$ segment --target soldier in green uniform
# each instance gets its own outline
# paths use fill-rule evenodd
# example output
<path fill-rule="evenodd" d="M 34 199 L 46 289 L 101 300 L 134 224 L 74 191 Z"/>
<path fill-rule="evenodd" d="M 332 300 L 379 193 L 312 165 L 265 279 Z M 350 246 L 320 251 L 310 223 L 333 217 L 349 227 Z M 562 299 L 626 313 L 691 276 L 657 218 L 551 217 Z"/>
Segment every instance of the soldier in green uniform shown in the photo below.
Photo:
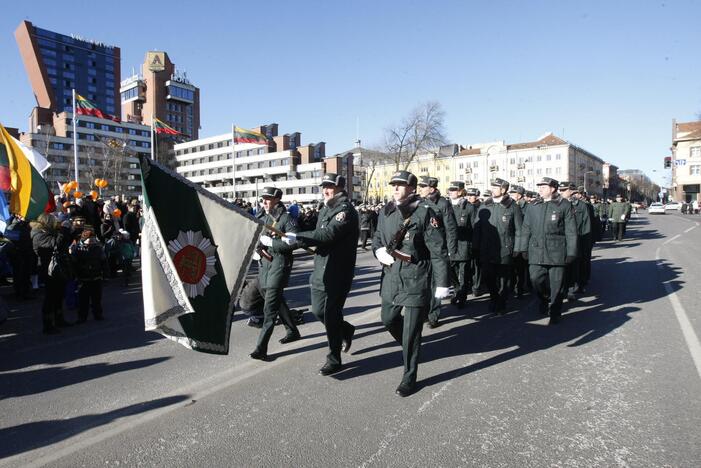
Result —
<path fill-rule="evenodd" d="M 599 241 L 602 240 L 606 229 L 606 225 L 608 221 L 608 205 L 604 200 L 600 198 L 596 195 L 592 195 L 591 202 L 592 207 L 594 212 L 594 217 L 596 221 L 597 232 L 595 234 L 595 241 Z"/>
<path fill-rule="evenodd" d="M 476 215 L 476 209 L 465 197 L 466 193 L 469 199 L 471 191 L 465 192 L 464 183 L 460 181 L 455 181 L 450 184 L 448 191 L 456 223 L 457 242 L 456 240 L 456 253 L 451 257 L 450 262 L 452 281 L 456 287 L 456 296 L 450 301 L 461 309 L 465 304 L 468 293 L 471 291 L 473 283 L 472 256 L 472 243 L 474 219 Z M 476 189 L 470 189 L 477 194 L 474 199 L 480 194 Z"/>
<path fill-rule="evenodd" d="M 284 289 L 287 285 L 293 264 L 293 248 L 282 241 L 279 236 L 272 234 L 260 236 L 260 246 L 255 255 L 259 263 L 258 280 L 264 300 L 263 314 L 264 318 L 255 349 L 249 356 L 254 359 L 263 360 L 268 360 L 267 349 L 278 314 L 287 331 L 286 336 L 279 341 L 284 344 L 300 339 L 300 334 L 291 316 L 283 295 Z M 263 208 L 257 215 L 260 220 L 284 233 L 293 233 L 297 231 L 296 223 L 281 201 L 283 191 L 274 187 L 265 187 L 262 192 Z"/>
<path fill-rule="evenodd" d="M 508 194 L 509 182 L 498 178 L 491 181 L 492 197 L 486 200 L 478 214 L 479 220 L 474 227 L 473 244 L 473 250 L 479 253 L 479 261 L 490 295 L 490 311 L 502 315 L 506 310 L 506 302 L 510 289 L 511 269 L 514 256 L 521 256 L 514 248 L 518 243 L 521 231 L 522 219 L 522 213 L 516 202 Z"/>
<path fill-rule="evenodd" d="M 621 194 L 617 194 L 614 202 L 609 205 L 608 215 L 611 226 L 613 240 L 622 241 L 624 234 L 626 224 L 630 213 L 628 204 L 624 202 Z"/>
<path fill-rule="evenodd" d="M 522 298 L 524 293 L 529 289 L 528 278 L 528 265 L 521 255 L 518 255 L 513 258 L 512 275 L 512 286 L 517 298 Z M 521 210 L 522 215 L 524 215 L 528 205 L 525 198 L 526 192 L 523 186 L 513 185 L 509 190 L 509 194 Z"/>
<path fill-rule="evenodd" d="M 540 312 L 550 315 L 550 324 L 556 324 L 560 319 L 563 299 L 565 292 L 565 265 L 572 263 L 577 255 L 577 230 L 572 205 L 558 195 L 558 181 L 545 176 L 537 185 L 542 198 L 529 206 L 523 221 L 518 251 L 528 260 L 531 282 L 540 300 Z"/>
<path fill-rule="evenodd" d="M 579 265 L 580 268 L 578 276 L 578 281 L 574 293 L 584 292 L 591 277 L 591 268 L 592 252 L 594 245 L 598 240 L 598 233 L 601 231 L 598 225 L 599 221 L 595 213 L 593 206 L 589 201 L 583 186 L 579 186 L 574 194 L 574 198 L 579 200 L 579 204 L 583 204 L 586 208 L 590 221 L 590 234 L 583 239 L 582 246 L 582 250 L 580 254 L 581 261 Z"/>
<path fill-rule="evenodd" d="M 589 261 L 591 256 L 591 221 L 589 211 L 585 203 L 575 196 L 578 190 L 576 184 L 562 180 L 559 185 L 559 190 L 560 196 L 571 203 L 573 210 L 577 227 L 577 250 L 578 254 L 576 260 L 567 266 L 566 271 L 567 296 L 569 300 L 576 300 L 575 292 L 583 292 L 582 279 L 580 275 L 582 271 L 582 263 L 586 260 L 587 250 L 589 253 Z"/>
<path fill-rule="evenodd" d="M 343 308 L 354 277 L 359 231 L 359 217 L 345 190 L 345 177 L 331 173 L 326 173 L 321 182 L 324 205 L 319 214 L 315 230 L 300 232 L 286 236 L 283 241 L 295 246 L 306 247 L 316 247 L 314 259 L 314 268 L 310 280 L 312 313 L 325 325 L 329 348 L 326 362 L 318 372 L 322 375 L 330 375 L 342 370 L 341 351 L 348 352 L 352 343 L 355 327 L 343 319 Z"/>
<path fill-rule="evenodd" d="M 448 200 L 442 196 L 438 188 L 438 179 L 433 177 L 424 176 L 419 179 L 418 185 L 419 194 L 427 205 L 432 208 L 444 228 L 447 244 L 449 260 L 451 261 L 457 256 L 457 227 L 453 208 Z M 439 324 L 441 302 L 438 298 L 432 297 L 429 311 L 427 319 L 429 328 L 436 328 Z M 432 289 L 435 289 L 435 284 L 432 284 Z"/>
<path fill-rule="evenodd" d="M 394 186 L 393 200 L 384 207 L 380 214 L 377 230 L 373 239 L 373 248 L 376 257 L 383 266 L 383 275 L 381 283 L 381 296 L 382 302 L 381 319 L 388 331 L 402 347 L 404 364 L 403 377 L 395 392 L 404 398 L 415 391 L 423 322 L 428 312 L 432 296 L 440 300 L 450 296 L 446 240 L 440 221 L 433 210 L 416 194 L 417 178 L 409 171 L 398 171 L 392 176 L 390 184 Z"/>

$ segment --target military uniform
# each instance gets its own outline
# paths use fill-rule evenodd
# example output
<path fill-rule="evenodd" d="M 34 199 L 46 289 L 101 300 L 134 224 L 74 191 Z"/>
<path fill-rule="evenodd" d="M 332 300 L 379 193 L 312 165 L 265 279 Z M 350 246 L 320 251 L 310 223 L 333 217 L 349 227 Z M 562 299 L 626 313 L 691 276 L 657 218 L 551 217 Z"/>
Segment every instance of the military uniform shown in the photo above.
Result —
<path fill-rule="evenodd" d="M 301 246 L 315 246 L 314 267 L 310 280 L 312 312 L 325 326 L 329 347 L 326 364 L 321 370 L 322 374 L 327 375 L 341 369 L 341 348 L 344 340 L 348 351 L 355 328 L 349 323 L 343 320 L 343 308 L 354 277 L 359 231 L 359 221 L 358 214 L 345 191 L 341 191 L 325 203 L 319 214 L 315 230 L 297 233 L 296 239 Z M 344 178 L 328 172 L 322 181 L 322 185 L 346 186 Z"/>
<path fill-rule="evenodd" d="M 554 192 L 552 199 L 547 201 L 539 200 L 528 207 L 523 223 L 518 251 L 525 252 L 529 263 L 529 272 L 532 285 L 541 300 L 541 312 L 550 314 L 552 323 L 556 323 L 561 315 L 562 303 L 565 292 L 564 281 L 565 265 L 575 260 L 577 253 L 577 232 L 575 219 L 571 204 Z M 545 176 L 538 185 L 548 185 L 557 188 L 557 181 Z"/>
<path fill-rule="evenodd" d="M 522 256 L 518 255 L 513 258 L 511 281 L 511 285 L 514 292 L 518 298 L 522 297 L 525 292 L 529 289 L 529 284 L 527 271 L 528 269 L 528 264 Z M 520 195 L 519 199 L 513 198 L 521 211 L 522 216 L 525 216 L 525 212 L 528 206 L 525 198 L 526 192 L 522 186 L 513 185 L 509 191 L 510 195 L 512 193 Z"/>
<path fill-rule="evenodd" d="M 614 240 L 622 241 L 625 231 L 625 226 L 630 215 L 630 205 L 622 201 L 615 201 L 609 205 L 608 213 L 611 224 L 612 235 Z"/>
<path fill-rule="evenodd" d="M 504 313 L 510 286 L 512 260 L 521 230 L 522 220 L 522 213 L 516 202 L 509 197 L 508 193 L 504 193 L 497 201 L 492 198 L 486 200 L 478 214 L 479 220 L 475 226 L 473 241 L 473 249 L 478 253 L 480 266 L 490 294 L 490 311 Z M 508 190 L 509 183 L 501 179 L 495 179 L 491 186 L 499 186 L 504 190 Z"/>
<path fill-rule="evenodd" d="M 432 283 L 439 288 L 447 290 L 449 283 L 446 241 L 439 221 L 434 211 L 415 194 L 412 194 L 398 206 L 394 201 L 389 202 L 380 213 L 377 230 L 373 239 L 373 249 L 377 257 L 384 265 L 381 283 L 381 298 L 382 302 L 381 319 L 386 328 L 403 349 L 404 370 L 402 379 L 397 391 L 398 395 L 405 396 L 412 392 L 416 383 L 423 322 L 427 314 L 434 292 Z M 383 259 L 388 255 L 387 247 L 391 247 L 396 235 L 405 225 L 407 229 L 406 234 L 396 248 L 411 258 L 409 262 L 391 259 L 392 264 L 387 265 Z M 394 174 L 390 183 L 400 183 L 416 187 L 416 177 L 407 171 L 401 171 Z"/>
<path fill-rule="evenodd" d="M 449 259 L 454 258 L 457 254 L 457 227 L 454 212 L 450 202 L 445 198 L 441 196 L 440 191 L 436 190 L 423 200 L 435 213 L 444 229 L 446 238 Z M 429 328 L 433 328 L 437 326 L 440 315 L 441 300 L 437 299 L 432 295 L 431 298 L 431 303 L 427 319 Z M 439 180 L 437 178 L 423 176 L 419 182 L 418 186 L 428 186 L 436 188 Z M 435 289 L 436 284 L 432 281 L 432 290 Z"/>
<path fill-rule="evenodd" d="M 476 221 L 476 207 L 464 198 L 460 197 L 451 200 L 452 207 L 456 222 L 457 230 L 457 247 L 456 254 L 450 258 L 450 264 L 452 281 L 456 289 L 456 294 L 453 300 L 459 307 L 463 306 L 466 300 L 468 293 L 472 290 L 474 269 L 472 263 L 476 261 L 472 256 L 473 227 Z M 460 191 L 464 189 L 464 183 L 460 181 L 451 182 L 450 191 Z M 467 193 L 477 196 L 480 195 L 478 189 L 470 188 Z"/>
<path fill-rule="evenodd" d="M 284 243 L 278 237 L 272 238 L 272 245 L 259 247 L 273 257 L 269 260 L 263 256 L 259 260 L 258 280 L 264 300 L 263 315 L 263 323 L 260 331 L 255 350 L 250 357 L 257 359 L 266 359 L 268 346 L 278 314 L 287 331 L 287 335 L 281 342 L 290 342 L 300 338 L 300 334 L 290 314 L 289 309 L 283 296 L 283 292 L 288 283 L 293 264 L 293 247 Z M 267 225 L 271 226 L 284 233 L 293 233 L 297 231 L 297 225 L 294 219 L 287 211 L 283 203 L 279 201 L 269 212 L 262 210 L 257 214 L 258 218 Z M 282 191 L 273 187 L 265 187 L 261 196 L 280 199 L 282 195 Z"/>
<path fill-rule="evenodd" d="M 577 257 L 571 264 L 567 265 L 566 272 L 566 280 L 568 291 L 568 298 L 572 300 L 576 292 L 582 292 L 585 283 L 589 280 L 584 278 L 585 269 L 584 265 L 591 261 L 592 240 L 591 231 L 591 216 L 586 202 L 578 199 L 573 195 L 579 190 L 573 183 L 567 182 L 560 182 L 560 191 L 569 190 L 572 195 L 568 200 L 571 203 L 577 228 Z"/>

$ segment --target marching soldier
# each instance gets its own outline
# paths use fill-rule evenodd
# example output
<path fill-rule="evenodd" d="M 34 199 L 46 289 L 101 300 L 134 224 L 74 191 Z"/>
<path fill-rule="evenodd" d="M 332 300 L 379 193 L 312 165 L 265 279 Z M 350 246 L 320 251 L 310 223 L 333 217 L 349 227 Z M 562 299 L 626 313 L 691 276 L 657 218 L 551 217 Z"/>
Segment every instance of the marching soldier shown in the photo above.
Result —
<path fill-rule="evenodd" d="M 589 212 L 585 203 L 575 196 L 578 190 L 575 184 L 568 182 L 560 182 L 559 187 L 559 192 L 562 197 L 571 203 L 574 213 L 577 229 L 577 238 L 578 236 L 577 249 L 578 255 L 574 262 L 567 266 L 566 272 L 567 296 L 569 300 L 575 300 L 575 293 L 583 291 L 581 274 L 583 270 L 582 263 L 586 261 L 585 257 L 588 249 L 590 261 L 591 246 L 591 221 Z"/>
<path fill-rule="evenodd" d="M 466 192 L 462 181 L 453 181 L 448 190 L 456 224 L 456 253 L 451 258 L 450 264 L 452 280 L 457 287 L 455 297 L 450 301 L 460 308 L 464 307 L 467 296 L 471 290 L 473 282 L 472 258 L 472 243 L 474 219 L 476 211 L 473 205 L 464 198 L 467 192 L 468 199 L 470 192 L 475 200 L 479 193 L 478 189 L 470 189 Z"/>
<path fill-rule="evenodd" d="M 604 234 L 606 230 L 606 226 L 608 219 L 608 205 L 604 199 L 599 199 L 598 195 L 592 195 L 592 205 L 594 212 L 595 219 L 599 220 L 598 221 L 598 233 L 595 238 L 598 241 L 602 240 Z"/>
<path fill-rule="evenodd" d="M 437 216 L 442 226 L 444 226 L 449 258 L 451 261 L 457 255 L 457 227 L 454 212 L 450 202 L 446 198 L 442 197 L 438 187 L 438 179 L 433 177 L 422 176 L 418 182 L 419 194 Z M 437 327 L 440 314 L 441 301 L 432 296 L 429 312 L 427 319 L 428 323 L 428 327 L 432 329 Z M 432 291 L 436 285 L 432 283 Z"/>
<path fill-rule="evenodd" d="M 595 214 L 593 206 L 587 199 L 587 195 L 583 186 L 579 186 L 574 196 L 582 204 L 586 207 L 590 221 L 590 234 L 584 240 L 582 247 L 583 249 L 580 254 L 582 260 L 580 264 L 580 271 L 578 277 L 579 280 L 578 287 L 574 292 L 584 292 L 585 289 L 591 277 L 591 257 L 594 244 L 599 240 L 598 236 L 600 229 L 598 225 L 599 221 Z"/>
<path fill-rule="evenodd" d="M 526 290 L 528 289 L 528 279 L 527 269 L 528 265 L 521 255 L 517 255 L 513 258 L 512 279 L 512 286 L 517 298 L 521 298 Z M 516 203 L 524 216 L 528 205 L 525 198 L 526 192 L 522 186 L 513 185 L 509 190 L 509 194 Z"/>
<path fill-rule="evenodd" d="M 545 176 L 537 185 L 542 199 L 535 202 L 529 207 L 524 218 L 518 250 L 529 263 L 529 272 L 532 285 L 540 300 L 540 312 L 550 315 L 550 324 L 557 324 L 560 319 L 563 299 L 565 292 L 565 265 L 572 263 L 577 256 L 577 228 L 571 204 L 558 195 L 558 181 Z"/>
<path fill-rule="evenodd" d="M 267 349 L 278 314 L 287 331 L 286 336 L 279 341 L 284 344 L 300 339 L 300 334 L 291 316 L 283 295 L 284 289 L 287 285 L 293 264 L 293 248 L 285 243 L 277 235 L 262 235 L 259 243 L 263 246 L 257 249 L 256 254 L 259 261 L 259 283 L 264 299 L 263 313 L 264 317 L 255 350 L 250 355 L 251 359 L 268 360 Z M 262 194 L 263 202 L 263 208 L 256 216 L 265 223 L 284 233 L 293 233 L 297 231 L 296 223 L 281 201 L 282 195 L 282 190 L 274 187 L 265 187 Z"/>
<path fill-rule="evenodd" d="M 617 194 L 616 197 L 615 202 L 611 203 L 609 207 L 609 220 L 611 224 L 611 228 L 613 240 L 622 241 L 625 231 L 625 225 L 630 214 L 628 205 L 624 202 L 621 194 Z"/>
<path fill-rule="evenodd" d="M 315 246 L 314 269 L 310 279 L 312 313 L 325 325 L 329 348 L 326 362 L 318 372 L 322 375 L 330 375 L 342 370 L 341 351 L 348 352 L 352 343 L 355 327 L 343 319 L 343 309 L 354 275 L 359 234 L 359 222 L 358 215 L 345 190 L 345 177 L 326 172 L 321 183 L 324 205 L 319 214 L 315 230 L 289 234 L 282 240 L 292 245 L 303 247 Z"/>
<path fill-rule="evenodd" d="M 482 281 L 482 276 L 481 267 L 476 254 L 475 253 L 471 238 L 470 245 L 470 257 L 471 285 L 473 296 L 478 297 L 484 293 Z M 466 198 L 468 202 L 468 209 L 473 231 L 474 233 L 474 226 L 479 221 L 478 214 L 482 206 L 482 203 L 480 199 L 480 191 L 475 188 L 469 188 L 466 192 Z"/>
<path fill-rule="evenodd" d="M 376 258 L 384 265 L 381 286 L 382 309 L 381 316 L 383 324 L 403 349 L 404 373 L 396 393 L 404 398 L 415 391 L 423 322 L 428 310 L 432 296 L 440 300 L 450 296 L 446 240 L 436 213 L 416 195 L 417 178 L 409 171 L 398 171 L 392 176 L 390 184 L 394 186 L 394 200 L 389 202 L 380 213 L 377 230 L 373 239 L 373 248 Z"/>
<path fill-rule="evenodd" d="M 514 248 L 520 235 L 522 220 L 522 213 L 516 202 L 508 196 L 509 182 L 498 178 L 491 181 L 492 197 L 486 200 L 478 215 L 480 219 L 474 227 L 473 248 L 478 254 L 483 276 L 487 283 L 490 295 L 490 311 L 504 314 L 506 310 L 506 301 L 510 290 L 511 268 L 514 256 L 520 256 Z"/>

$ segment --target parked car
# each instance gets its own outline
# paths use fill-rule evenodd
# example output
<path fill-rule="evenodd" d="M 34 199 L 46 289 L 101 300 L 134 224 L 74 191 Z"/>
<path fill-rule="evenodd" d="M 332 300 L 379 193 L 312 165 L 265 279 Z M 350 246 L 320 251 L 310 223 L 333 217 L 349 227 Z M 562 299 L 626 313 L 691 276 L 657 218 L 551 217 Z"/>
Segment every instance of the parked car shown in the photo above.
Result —
<path fill-rule="evenodd" d="M 681 210 L 682 204 L 678 202 L 674 201 L 670 202 L 665 205 L 665 210 L 675 210 L 679 211 Z"/>
<path fill-rule="evenodd" d="M 648 213 L 651 214 L 665 214 L 665 212 L 666 206 L 661 203 L 657 202 L 651 204 L 648 209 Z"/>

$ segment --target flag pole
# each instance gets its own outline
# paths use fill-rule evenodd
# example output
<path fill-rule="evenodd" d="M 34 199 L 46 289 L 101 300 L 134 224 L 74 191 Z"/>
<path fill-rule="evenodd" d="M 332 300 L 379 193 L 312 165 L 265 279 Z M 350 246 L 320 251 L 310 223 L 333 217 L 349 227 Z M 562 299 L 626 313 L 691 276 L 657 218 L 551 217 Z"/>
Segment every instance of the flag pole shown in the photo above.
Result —
<path fill-rule="evenodd" d="M 152 114 L 151 119 L 151 159 L 153 160 L 155 159 L 154 154 L 154 135 L 155 131 L 154 126 L 154 119 Z"/>
<path fill-rule="evenodd" d="M 77 131 L 76 126 L 77 128 L 76 120 L 77 122 L 76 101 L 76 94 L 75 89 L 72 89 L 73 116 L 73 138 L 74 160 L 74 180 L 79 183 L 78 174 L 78 156 Z"/>
<path fill-rule="evenodd" d="M 232 170 L 233 176 L 233 196 L 235 202 L 237 198 L 236 183 L 236 152 L 234 148 L 235 144 L 235 124 L 232 123 L 232 152 L 233 172 Z"/>

